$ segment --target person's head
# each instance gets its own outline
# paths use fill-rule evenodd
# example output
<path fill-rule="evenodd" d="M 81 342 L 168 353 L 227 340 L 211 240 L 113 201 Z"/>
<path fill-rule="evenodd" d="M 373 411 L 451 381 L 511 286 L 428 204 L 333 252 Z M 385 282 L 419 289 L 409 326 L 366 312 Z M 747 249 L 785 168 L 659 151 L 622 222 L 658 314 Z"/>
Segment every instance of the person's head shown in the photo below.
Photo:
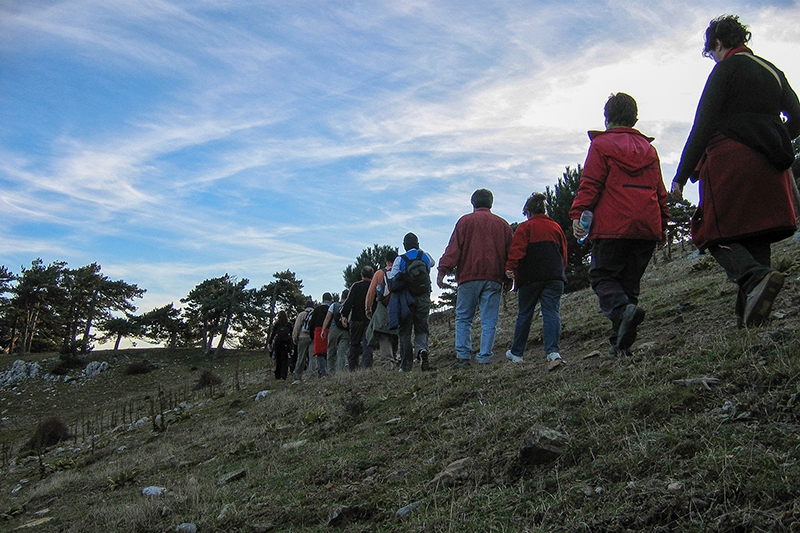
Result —
<path fill-rule="evenodd" d="M 371 265 L 366 265 L 362 267 L 361 272 L 362 279 L 372 279 L 372 278 L 374 274 L 374 269 Z"/>
<path fill-rule="evenodd" d="M 312 308 L 314 307 L 314 303 L 312 299 L 308 299 L 305 305 L 306 308 Z"/>
<path fill-rule="evenodd" d="M 349 289 L 345 289 L 341 294 L 341 302 L 343 302 L 347 300 L 349 293 Z"/>
<path fill-rule="evenodd" d="M 478 189 L 472 194 L 471 201 L 472 204 L 475 209 L 482 208 L 487 208 L 491 209 L 493 202 L 493 196 L 492 192 L 487 189 Z"/>
<path fill-rule="evenodd" d="M 322 299 L 323 302 L 331 302 L 333 299 L 332 295 L 328 292 L 327 292 L 323 294 Z"/>
<path fill-rule="evenodd" d="M 278 313 L 277 317 L 277 321 L 282 324 L 284 324 L 288 323 L 288 318 L 287 314 L 285 310 L 280 310 Z"/>
<path fill-rule="evenodd" d="M 546 214 L 545 203 L 546 198 L 544 194 L 538 193 L 533 193 L 526 201 L 523 210 L 523 215 L 530 217 L 540 214 Z"/>
<path fill-rule="evenodd" d="M 703 56 L 716 59 L 713 53 L 719 46 L 725 49 L 735 48 L 745 44 L 751 39 L 751 33 L 746 26 L 740 22 L 738 16 L 734 15 L 724 15 L 711 20 L 709 26 L 706 31 L 703 52 Z"/>
<path fill-rule="evenodd" d="M 390 249 L 385 253 L 384 258 L 386 264 L 388 265 L 392 265 L 397 257 L 398 256 L 398 252 L 394 249 Z"/>
<path fill-rule="evenodd" d="M 413 233 L 409 233 L 405 235 L 403 242 L 404 249 L 407 251 L 419 248 L 419 241 L 417 236 Z"/>
<path fill-rule="evenodd" d="M 610 95 L 605 105 L 604 112 L 607 127 L 628 127 L 632 128 L 636 123 L 638 119 L 638 108 L 636 102 L 630 95 L 622 92 Z"/>

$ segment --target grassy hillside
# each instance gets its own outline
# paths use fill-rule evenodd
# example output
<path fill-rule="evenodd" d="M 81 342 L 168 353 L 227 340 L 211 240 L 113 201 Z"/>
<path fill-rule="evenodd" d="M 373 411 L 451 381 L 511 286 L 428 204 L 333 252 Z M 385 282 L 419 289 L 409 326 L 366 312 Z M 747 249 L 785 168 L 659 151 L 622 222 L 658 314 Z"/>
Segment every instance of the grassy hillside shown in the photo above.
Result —
<path fill-rule="evenodd" d="M 214 362 L 193 352 L 135 351 L 94 353 L 91 358 L 109 361 L 112 369 L 94 378 L 65 383 L 33 380 L 0 391 L 3 464 L 0 473 L 0 530 L 79 532 L 106 531 L 169 532 L 182 523 L 195 523 L 199 532 L 304 531 L 382 532 L 691 531 L 800 531 L 800 341 L 800 243 L 782 243 L 773 248 L 788 276 L 769 326 L 737 331 L 732 314 L 735 287 L 710 258 L 654 263 L 644 277 L 642 305 L 648 310 L 633 357 L 612 360 L 605 356 L 607 324 L 591 291 L 569 294 L 562 303 L 564 370 L 548 374 L 541 344 L 541 323 L 535 321 L 525 364 L 512 365 L 502 355 L 510 344 L 516 307 L 513 295 L 504 300 L 494 363 L 453 372 L 448 367 L 454 356 L 451 314 L 433 318 L 431 346 L 437 372 L 402 374 L 377 370 L 304 381 L 298 385 L 273 380 L 270 363 L 261 353 L 231 353 Z M 19 453 L 40 420 L 56 414 L 70 427 L 70 440 L 38 452 Z M 563 446 L 554 459 L 537 464 L 519 451 L 534 427 L 562 434 Z M 210 369 L 223 380 L 219 386 L 193 391 L 203 369 Z M 125 375 L 128 364 L 145 358 L 159 367 L 147 374 Z M 161 496 L 143 496 L 141 490 L 150 485 L 167 489 Z M 256 394 L 264 390 L 272 391 L 256 402 Z M 14 360 L 4 357 L 1 370 Z"/>

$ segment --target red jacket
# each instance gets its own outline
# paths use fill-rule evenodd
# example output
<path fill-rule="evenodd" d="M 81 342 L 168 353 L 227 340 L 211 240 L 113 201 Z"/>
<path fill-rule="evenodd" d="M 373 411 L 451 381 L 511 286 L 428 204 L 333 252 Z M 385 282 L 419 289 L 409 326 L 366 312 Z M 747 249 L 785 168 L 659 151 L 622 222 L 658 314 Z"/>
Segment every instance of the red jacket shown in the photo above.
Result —
<path fill-rule="evenodd" d="M 661 240 L 669 219 L 667 204 L 667 192 L 663 183 L 658 155 L 651 143 L 653 139 L 632 128 L 619 127 L 603 131 L 590 131 L 589 136 L 592 141 L 583 170 L 577 195 L 570 210 L 570 219 L 578 219 L 584 210 L 593 211 L 594 215 L 589 237 L 593 239 L 625 239 Z"/>
<path fill-rule="evenodd" d="M 439 261 L 439 270 L 446 274 L 455 273 L 457 283 L 479 280 L 494 281 L 503 284 L 506 280 L 504 269 L 513 233 L 508 223 L 502 218 L 494 214 L 487 208 L 478 208 L 472 213 L 462 216 L 457 223 L 445 252 Z"/>
<path fill-rule="evenodd" d="M 515 271 L 515 278 L 518 287 L 527 285 L 536 282 L 559 280 L 566 282 L 565 270 L 568 260 L 566 238 L 560 225 L 545 214 L 537 214 L 518 226 L 514 235 L 505 269 Z"/>

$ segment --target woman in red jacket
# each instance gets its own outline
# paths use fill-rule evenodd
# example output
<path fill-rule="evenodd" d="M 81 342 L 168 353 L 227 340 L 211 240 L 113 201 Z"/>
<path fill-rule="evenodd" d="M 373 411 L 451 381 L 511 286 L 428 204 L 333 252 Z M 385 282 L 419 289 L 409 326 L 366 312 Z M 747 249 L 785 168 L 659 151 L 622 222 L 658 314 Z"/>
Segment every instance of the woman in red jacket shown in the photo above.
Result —
<path fill-rule="evenodd" d="M 785 75 L 769 62 L 756 56 L 746 45 L 752 35 L 736 16 L 724 16 L 713 20 L 707 29 L 703 55 L 715 59 L 716 64 L 709 77 L 699 103 L 693 127 L 685 146 L 672 187 L 672 196 L 680 200 L 687 179 L 700 180 L 700 201 L 692 220 L 692 239 L 699 250 L 708 250 L 739 288 L 735 310 L 740 326 L 761 325 L 769 316 L 773 302 L 783 284 L 784 275 L 771 267 L 771 244 L 792 235 L 797 227 L 792 196 L 793 182 L 790 169 L 795 157 L 790 139 L 800 135 L 800 104 Z"/>

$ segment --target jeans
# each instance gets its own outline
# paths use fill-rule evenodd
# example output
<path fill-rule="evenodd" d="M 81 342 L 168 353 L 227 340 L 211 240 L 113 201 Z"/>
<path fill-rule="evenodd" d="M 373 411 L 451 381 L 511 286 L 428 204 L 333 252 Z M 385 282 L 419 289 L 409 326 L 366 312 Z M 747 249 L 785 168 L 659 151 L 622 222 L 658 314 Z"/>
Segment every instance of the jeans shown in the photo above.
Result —
<path fill-rule="evenodd" d="M 544 350 L 546 355 L 560 352 L 559 343 L 561 332 L 560 307 L 560 300 L 564 290 L 564 284 L 560 279 L 541 282 L 536 282 L 522 286 L 518 288 L 518 314 L 515 327 L 514 336 L 511 352 L 514 356 L 522 357 L 525 350 L 536 305 L 540 301 L 543 320 L 543 334 Z"/>
<path fill-rule="evenodd" d="M 330 327 L 328 335 L 328 349 L 327 358 L 328 372 L 331 374 L 338 372 L 342 372 L 346 366 L 347 360 L 347 354 L 349 347 L 349 332 L 336 327 Z"/>
<path fill-rule="evenodd" d="M 406 372 L 411 371 L 415 354 L 418 354 L 422 350 L 428 351 L 428 319 L 430 308 L 430 295 L 414 296 L 414 302 L 410 309 L 410 313 L 402 319 L 398 329 L 399 345 L 399 349 L 401 356 L 401 362 L 400 369 Z M 413 328 L 414 340 L 413 348 L 411 338 Z"/>
<path fill-rule="evenodd" d="M 502 292 L 502 285 L 497 282 L 485 280 L 475 280 L 459 284 L 457 289 L 455 345 L 458 359 L 471 359 L 472 350 L 471 331 L 476 309 L 480 305 L 481 337 L 480 352 L 476 357 L 477 363 L 488 363 L 492 360 L 495 335 Z"/>
<path fill-rule="evenodd" d="M 629 304 L 638 304 L 640 291 L 640 282 L 655 249 L 656 241 L 631 239 L 596 239 L 593 243 L 589 280 L 594 291 L 598 297 L 601 310 L 612 323 L 612 333 L 608 341 L 613 345 L 617 345 L 617 334 L 624 309 Z M 635 340 L 636 332 L 632 331 L 626 336 L 625 345 L 630 346 Z"/>
<path fill-rule="evenodd" d="M 313 377 L 313 367 L 310 363 L 310 361 L 313 357 L 313 340 L 307 335 L 299 337 L 298 344 L 298 354 L 295 366 L 295 380 L 301 381 L 307 361 L 309 364 L 309 371 Z"/>

